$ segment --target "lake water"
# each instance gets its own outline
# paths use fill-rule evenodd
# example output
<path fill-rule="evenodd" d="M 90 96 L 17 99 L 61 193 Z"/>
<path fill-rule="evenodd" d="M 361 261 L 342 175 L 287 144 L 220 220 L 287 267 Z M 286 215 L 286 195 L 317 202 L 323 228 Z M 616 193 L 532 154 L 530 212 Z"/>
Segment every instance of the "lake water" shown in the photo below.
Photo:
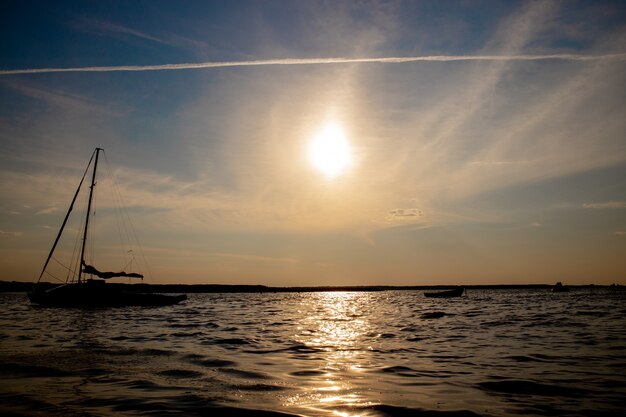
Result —
<path fill-rule="evenodd" d="M 347 416 L 470 415 L 495 416 L 539 415 L 543 416 L 622 415 L 626 408 L 626 292 L 587 288 L 554 295 L 544 290 L 469 290 L 466 297 L 455 299 L 428 299 L 419 291 L 222 294 L 191 294 L 189 300 L 177 306 L 154 308 L 126 308 L 91 310 L 32 307 L 24 294 L 0 294 L 0 413 L 34 416 L 270 415 L 285 413 L 309 416 Z"/>

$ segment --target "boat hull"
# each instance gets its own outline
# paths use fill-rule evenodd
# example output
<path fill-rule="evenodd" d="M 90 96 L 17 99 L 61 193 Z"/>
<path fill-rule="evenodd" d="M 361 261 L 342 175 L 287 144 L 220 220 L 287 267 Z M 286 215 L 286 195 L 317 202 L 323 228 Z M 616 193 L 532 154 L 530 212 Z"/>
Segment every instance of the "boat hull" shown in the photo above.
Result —
<path fill-rule="evenodd" d="M 31 303 L 42 306 L 59 307 L 70 307 L 87 308 L 110 307 L 141 306 L 164 306 L 176 304 L 187 299 L 186 294 L 176 295 L 171 295 L 147 293 L 141 293 L 121 290 L 103 285 L 77 284 L 64 285 L 45 291 L 35 291 L 27 293 Z"/>
<path fill-rule="evenodd" d="M 464 288 L 456 288 L 454 289 L 445 291 L 428 293 L 428 292 L 424 293 L 424 296 L 430 298 L 446 298 L 461 297 L 463 294 L 465 290 Z"/>

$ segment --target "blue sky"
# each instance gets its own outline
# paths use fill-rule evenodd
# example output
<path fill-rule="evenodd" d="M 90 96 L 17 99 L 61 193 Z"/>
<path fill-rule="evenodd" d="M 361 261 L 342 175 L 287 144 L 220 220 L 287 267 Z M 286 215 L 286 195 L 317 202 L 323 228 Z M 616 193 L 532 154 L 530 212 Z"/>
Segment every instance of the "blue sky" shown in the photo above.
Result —
<path fill-rule="evenodd" d="M 150 282 L 255 283 L 274 285 L 305 285 L 551 283 L 559 280 L 572 283 L 626 283 L 626 137 L 626 9 L 622 2 L 375 2 L 276 1 L 226 2 L 7 2 L 0 23 L 0 279 L 35 280 L 90 154 L 96 146 L 104 148 L 150 266 Z M 351 161 L 332 179 L 310 162 L 310 143 L 329 126 L 335 126 L 349 145 Z M 101 199 L 103 254 L 113 246 L 107 199 Z M 323 63 L 327 58 L 366 59 L 370 62 Z M 178 69 L 149 70 L 146 66 L 178 65 Z M 423 59 L 410 62 L 389 62 L 396 57 Z M 100 262 L 118 267 L 108 254 Z M 207 69 L 184 68 L 202 62 Z M 227 61 L 230 66 L 209 67 Z"/>

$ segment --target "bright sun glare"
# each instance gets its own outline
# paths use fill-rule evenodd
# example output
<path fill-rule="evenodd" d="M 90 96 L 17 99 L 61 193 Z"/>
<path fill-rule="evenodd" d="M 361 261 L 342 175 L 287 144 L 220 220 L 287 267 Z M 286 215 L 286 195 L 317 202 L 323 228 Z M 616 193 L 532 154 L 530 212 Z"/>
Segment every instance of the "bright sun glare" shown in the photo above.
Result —
<path fill-rule="evenodd" d="M 309 159 L 313 166 L 329 178 L 335 178 L 351 165 L 352 161 L 351 149 L 343 130 L 338 124 L 331 123 L 321 130 L 311 141 L 309 145 L 308 152 Z"/>

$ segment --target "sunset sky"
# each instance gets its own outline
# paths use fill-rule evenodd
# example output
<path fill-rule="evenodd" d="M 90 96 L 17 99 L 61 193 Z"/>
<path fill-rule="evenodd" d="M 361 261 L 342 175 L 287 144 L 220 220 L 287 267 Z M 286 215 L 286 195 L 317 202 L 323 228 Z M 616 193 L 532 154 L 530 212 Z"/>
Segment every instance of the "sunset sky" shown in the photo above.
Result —
<path fill-rule="evenodd" d="M 626 6 L 625 2 L 408 1 L 106 1 L 48 2 L 8 1 L 0 15 L 0 280 L 36 280 L 94 147 L 102 147 L 149 265 L 147 282 L 295 285 L 394 285 L 564 283 L 626 284 Z M 107 253 L 113 246 L 109 200 L 99 194 L 100 214 L 96 213 Z"/>

